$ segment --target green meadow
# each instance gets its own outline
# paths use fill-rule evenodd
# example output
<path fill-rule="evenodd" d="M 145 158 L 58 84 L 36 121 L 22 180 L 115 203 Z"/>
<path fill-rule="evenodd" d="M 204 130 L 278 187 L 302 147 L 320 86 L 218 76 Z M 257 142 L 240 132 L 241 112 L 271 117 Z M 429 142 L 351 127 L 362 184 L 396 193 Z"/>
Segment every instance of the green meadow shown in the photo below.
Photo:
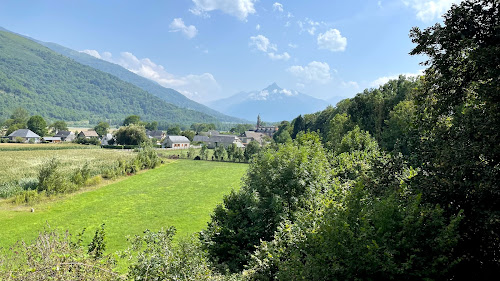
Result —
<path fill-rule="evenodd" d="M 26 208 L 21 208 L 6 202 L 0 203 L 0 247 L 7 247 L 20 239 L 29 240 L 34 239 L 39 231 L 48 225 L 53 228 L 76 234 L 87 228 L 83 241 L 89 241 L 98 227 L 104 222 L 106 231 L 107 249 L 109 253 L 127 248 L 126 236 L 142 233 L 145 229 L 156 230 L 169 226 L 176 226 L 178 238 L 202 230 L 206 225 L 214 208 L 231 189 L 239 189 L 241 180 L 247 169 L 247 164 L 205 161 L 177 160 L 154 169 L 131 176 L 94 190 L 70 195 L 34 206 L 35 212 L 31 212 Z"/>

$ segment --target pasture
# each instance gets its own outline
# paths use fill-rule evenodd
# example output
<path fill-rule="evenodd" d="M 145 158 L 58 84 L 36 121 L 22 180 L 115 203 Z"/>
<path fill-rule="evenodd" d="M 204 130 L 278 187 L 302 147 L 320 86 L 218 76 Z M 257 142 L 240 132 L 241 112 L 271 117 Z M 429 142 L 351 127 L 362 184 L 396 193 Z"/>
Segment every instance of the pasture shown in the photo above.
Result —
<path fill-rule="evenodd" d="M 84 238 L 87 244 L 100 224 L 105 223 L 107 246 L 108 253 L 127 248 L 126 236 L 142 233 L 145 229 L 158 230 L 163 227 L 172 226 L 177 227 L 177 237 L 187 235 L 202 230 L 208 222 L 213 209 L 231 189 L 240 187 L 242 178 L 248 168 L 246 164 L 207 161 L 177 160 L 163 165 L 155 169 L 146 171 L 133 176 L 120 179 L 116 182 L 91 191 L 67 195 L 54 201 L 44 202 L 34 206 L 36 212 L 10 205 L 6 202 L 0 203 L 0 247 L 7 247 L 20 239 L 31 240 L 47 225 L 60 230 L 69 230 L 71 234 L 76 234 L 87 228 Z M 108 151 L 99 150 L 100 153 Z"/>
<path fill-rule="evenodd" d="M 0 144 L 0 184 L 16 181 L 26 178 L 36 178 L 41 165 L 54 158 L 61 162 L 60 167 L 61 171 L 69 173 L 76 168 L 79 168 L 88 163 L 91 170 L 94 174 L 98 174 L 105 168 L 119 159 L 125 159 L 132 158 L 134 154 L 129 151 L 100 149 L 99 147 L 74 144 Z"/>

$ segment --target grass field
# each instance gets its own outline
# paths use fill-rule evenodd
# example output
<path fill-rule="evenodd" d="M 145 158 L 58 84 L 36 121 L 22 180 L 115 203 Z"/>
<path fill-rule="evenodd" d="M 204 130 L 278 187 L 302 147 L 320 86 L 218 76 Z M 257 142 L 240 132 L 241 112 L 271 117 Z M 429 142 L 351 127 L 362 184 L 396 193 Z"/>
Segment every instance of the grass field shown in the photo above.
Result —
<path fill-rule="evenodd" d="M 42 164 L 53 158 L 55 158 L 61 162 L 60 169 L 64 172 L 69 172 L 78 167 L 82 167 L 87 161 L 92 171 L 99 171 L 119 159 L 125 159 L 133 157 L 133 153 L 129 151 L 111 150 L 101 149 L 95 146 L 87 146 L 75 144 L 2 144 L 0 147 L 0 183 L 15 181 L 24 178 L 29 178 L 36 177 Z"/>
<path fill-rule="evenodd" d="M 221 201 L 224 194 L 228 194 L 232 188 L 239 188 L 241 179 L 247 168 L 247 164 L 213 162 L 209 161 L 177 160 L 157 168 L 126 178 L 92 191 L 69 195 L 54 202 L 47 202 L 36 205 L 34 214 L 25 209 L 8 205 L 4 202 L 0 207 L 0 247 L 6 247 L 21 239 L 31 240 L 48 224 L 53 228 L 68 230 L 75 235 L 84 228 L 88 228 L 84 239 L 88 242 L 96 229 L 104 222 L 106 226 L 108 253 L 126 248 L 126 236 L 142 233 L 145 229 L 158 230 L 163 227 L 175 226 L 179 237 L 202 230 L 208 221 L 213 208 Z"/>

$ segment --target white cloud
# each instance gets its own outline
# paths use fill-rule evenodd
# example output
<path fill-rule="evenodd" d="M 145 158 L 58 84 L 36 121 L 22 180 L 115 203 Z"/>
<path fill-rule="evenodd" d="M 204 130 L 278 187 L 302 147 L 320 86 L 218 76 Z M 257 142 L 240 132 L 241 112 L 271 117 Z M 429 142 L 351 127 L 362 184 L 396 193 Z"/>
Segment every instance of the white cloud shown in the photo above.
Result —
<path fill-rule="evenodd" d="M 181 32 L 190 39 L 196 36 L 198 31 L 194 25 L 192 25 L 186 26 L 182 18 L 175 18 L 171 23 L 169 26 L 170 30 L 168 31 L 173 32 Z"/>
<path fill-rule="evenodd" d="M 341 84 L 342 87 L 347 88 L 359 89 L 360 87 L 358 83 L 354 81 L 347 81 L 349 82 L 342 81 Z"/>
<path fill-rule="evenodd" d="M 286 52 L 285 52 L 282 54 L 276 54 L 272 52 L 269 52 L 268 55 L 272 60 L 282 60 L 286 61 L 290 59 L 290 55 Z"/>
<path fill-rule="evenodd" d="M 288 46 L 289 47 L 294 49 L 298 47 L 298 45 L 297 44 L 289 43 Z"/>
<path fill-rule="evenodd" d="M 283 5 L 281 3 L 275 2 L 273 5 L 273 11 L 277 11 L 276 10 L 280 12 L 281 12 L 285 11 L 283 9 Z"/>
<path fill-rule="evenodd" d="M 248 15 L 256 13 L 254 6 L 255 0 L 192 0 L 195 5 L 194 9 L 190 9 L 191 12 L 196 15 L 207 15 L 207 11 L 208 12 L 216 10 L 220 10 L 225 13 L 234 16 L 243 21 L 245 21 Z"/>
<path fill-rule="evenodd" d="M 415 77 L 423 75 L 424 71 L 425 70 L 420 70 L 416 73 L 406 73 L 395 75 L 391 75 L 378 78 L 370 83 L 370 86 L 373 87 L 378 87 L 386 83 L 390 80 L 394 80 L 399 78 L 400 75 L 403 75 L 407 77 Z"/>
<path fill-rule="evenodd" d="M 94 50 L 84 50 L 82 51 L 81 52 L 81 53 L 85 53 L 94 57 L 97 57 L 95 58 L 101 59 L 101 56 L 98 51 Z"/>
<path fill-rule="evenodd" d="M 271 44 L 268 38 L 262 35 L 256 35 L 258 36 L 254 36 L 250 37 L 250 41 L 249 45 L 260 51 L 264 52 L 273 51 L 277 51 L 277 48 L 275 44 Z"/>
<path fill-rule="evenodd" d="M 256 30 L 260 30 L 261 27 L 260 24 L 257 24 L 256 26 Z"/>
<path fill-rule="evenodd" d="M 208 73 L 204 73 L 199 75 L 195 74 L 190 74 L 183 76 L 175 75 L 167 72 L 163 66 L 155 63 L 148 58 L 139 59 L 136 56 L 129 52 L 123 52 L 116 58 L 109 52 L 100 53 L 94 50 L 86 50 L 81 52 L 92 54 L 96 57 L 100 56 L 104 60 L 117 64 L 136 74 L 154 81 L 162 86 L 175 89 L 187 96 L 198 101 L 207 100 L 211 99 L 210 95 L 220 92 L 220 87 L 212 74 Z"/>
<path fill-rule="evenodd" d="M 440 17 L 450 8 L 452 4 L 458 4 L 464 0 L 403 0 L 402 2 L 407 6 L 409 6 L 416 11 L 416 18 L 424 22 L 430 22 L 435 20 Z"/>
<path fill-rule="evenodd" d="M 256 35 L 258 36 L 254 36 L 250 37 L 250 39 L 249 46 L 252 47 L 257 50 L 262 52 L 267 53 L 268 57 L 273 60 L 282 60 L 286 61 L 290 59 L 290 55 L 286 52 L 285 52 L 281 54 L 275 53 L 279 50 L 278 49 L 276 44 L 272 44 L 268 38 L 262 35 Z"/>
<path fill-rule="evenodd" d="M 316 31 L 317 27 L 324 26 L 327 24 L 324 22 L 320 22 L 314 21 L 310 19 L 307 18 L 303 21 L 297 21 L 298 26 L 299 24 L 300 31 L 301 33 L 305 31 L 309 33 L 310 35 L 314 35 Z"/>
<path fill-rule="evenodd" d="M 318 82 L 322 84 L 328 83 L 331 79 L 330 66 L 325 62 L 312 61 L 308 65 L 304 66 L 296 65 L 290 67 L 286 70 L 294 76 L 298 78 L 301 83 L 305 83 Z"/>
<path fill-rule="evenodd" d="M 332 51 L 332 52 L 343 51 L 345 50 L 347 43 L 347 39 L 341 35 L 339 30 L 335 29 L 331 29 L 323 33 L 319 34 L 317 38 L 317 42 L 319 47 L 319 49 L 326 49 Z"/>

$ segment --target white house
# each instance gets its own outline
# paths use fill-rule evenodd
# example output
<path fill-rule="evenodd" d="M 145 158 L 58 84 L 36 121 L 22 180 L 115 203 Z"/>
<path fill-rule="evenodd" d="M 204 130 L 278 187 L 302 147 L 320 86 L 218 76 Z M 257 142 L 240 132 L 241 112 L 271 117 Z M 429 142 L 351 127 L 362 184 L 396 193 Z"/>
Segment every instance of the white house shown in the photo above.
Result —
<path fill-rule="evenodd" d="M 20 129 L 13 132 L 9 135 L 8 136 L 9 140 L 14 141 L 18 138 L 24 139 L 22 140 L 25 142 L 30 142 L 39 143 L 40 141 L 40 136 L 28 129 Z"/>
<path fill-rule="evenodd" d="M 167 136 L 163 142 L 162 145 L 163 148 L 167 147 L 168 148 L 174 148 L 185 149 L 189 148 L 190 144 L 190 143 L 189 139 L 184 136 Z"/>

